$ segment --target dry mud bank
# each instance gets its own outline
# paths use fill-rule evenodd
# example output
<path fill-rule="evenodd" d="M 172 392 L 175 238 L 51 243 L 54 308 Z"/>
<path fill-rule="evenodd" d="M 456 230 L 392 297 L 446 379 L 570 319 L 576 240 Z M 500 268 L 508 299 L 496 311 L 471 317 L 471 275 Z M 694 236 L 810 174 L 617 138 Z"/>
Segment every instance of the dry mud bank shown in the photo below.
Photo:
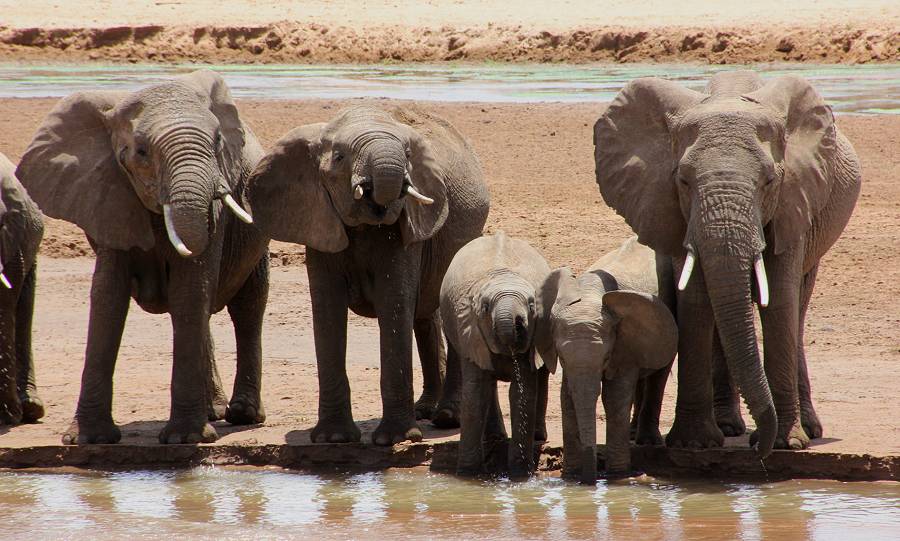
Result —
<path fill-rule="evenodd" d="M 312 23 L 283 22 L 257 25 L 133 25 L 102 27 L 13 27 L 0 25 L 0 61 L 72 61 L 258 63 L 343 63 L 481 61 L 524 62 L 704 62 L 722 64 L 772 62 L 855 63 L 900 61 L 900 32 L 895 24 L 882 22 L 812 26 L 698 25 L 656 27 L 611 25 L 585 26 L 554 30 L 523 26 L 411 27 L 390 25 L 359 28 Z"/>
<path fill-rule="evenodd" d="M 77 227 L 49 219 L 39 269 L 34 342 L 38 387 L 49 412 L 40 424 L 0 428 L 0 467 L 76 465 L 95 467 L 214 462 L 306 466 L 343 456 L 346 463 L 372 467 L 426 463 L 451 464 L 457 432 L 432 430 L 424 423 L 426 443 L 393 451 L 366 446 L 312 447 L 307 432 L 316 420 L 317 389 L 308 288 L 302 247 L 273 242 L 272 282 L 264 333 L 263 397 L 269 418 L 264 426 L 233 427 L 217 422 L 221 441 L 209 446 L 159 447 L 155 438 L 168 416 L 171 366 L 171 326 L 167 317 L 147 314 L 135 306 L 130 310 L 116 372 L 113 416 L 124 430 L 121 446 L 61 447 L 59 438 L 75 410 L 86 335 L 92 262 L 90 249 Z M 804 453 L 776 452 L 765 464 L 771 476 L 896 479 L 900 448 L 900 406 L 896 399 L 900 378 L 900 186 L 900 116 L 845 116 L 838 116 L 838 124 L 859 151 L 865 181 L 856 211 L 841 239 L 823 260 L 807 323 L 806 334 L 814 400 L 825 425 L 825 436 Z M 568 265 L 579 272 L 630 234 L 625 222 L 602 203 L 594 181 L 591 128 L 604 105 L 595 103 L 526 105 L 421 103 L 423 107 L 448 119 L 469 138 L 482 161 L 492 195 L 488 232 L 502 230 L 535 244 L 554 265 Z M 380 416 L 377 327 L 374 321 L 351 316 L 348 337 L 348 373 L 353 393 L 353 410 L 366 442 Z M 635 449 L 635 463 L 648 472 L 676 471 L 762 474 L 762 467 L 746 447 L 746 438 L 733 438 L 725 450 L 691 451 Z M 240 112 L 266 147 L 296 125 L 327 120 L 342 106 L 360 101 L 240 101 Z M 54 99 L 0 99 L 0 151 L 17 161 Z M 218 363 L 226 389 L 233 379 L 235 347 L 227 315 L 217 314 L 212 320 Z M 552 378 L 548 414 L 550 440 L 545 461 L 549 468 L 561 438 L 558 374 Z M 663 433 L 672 425 L 678 373 L 671 377 L 661 421 Z M 414 372 L 417 389 L 422 383 L 417 365 Z M 385 106 L 398 102 L 368 101 Z"/>

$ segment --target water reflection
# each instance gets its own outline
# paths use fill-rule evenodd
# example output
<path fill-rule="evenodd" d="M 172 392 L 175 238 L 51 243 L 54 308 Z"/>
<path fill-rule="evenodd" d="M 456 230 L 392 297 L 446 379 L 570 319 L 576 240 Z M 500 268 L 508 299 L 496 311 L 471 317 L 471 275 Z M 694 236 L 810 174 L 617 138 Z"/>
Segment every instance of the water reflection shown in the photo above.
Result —
<path fill-rule="evenodd" d="M 776 64 L 719 66 L 683 64 L 571 65 L 561 64 L 488 64 L 344 65 L 309 66 L 301 65 L 215 65 L 207 66 L 222 73 L 235 96 L 241 98 L 285 99 L 381 97 L 430 101 L 485 102 L 609 101 L 630 79 L 652 75 L 676 80 L 691 88 L 701 89 L 711 74 L 719 71 L 752 68 L 772 77 L 789 73 L 807 77 L 838 112 L 900 114 L 900 64 L 850 65 Z M 0 64 L 0 97 L 59 97 L 78 91 L 98 89 L 131 90 L 197 69 L 198 65 L 109 65 L 80 63 L 53 65 Z"/>
<path fill-rule="evenodd" d="M 757 540 L 777 537 L 823 539 L 871 539 L 894 535 L 900 528 L 900 487 L 895 483 L 844 483 L 820 481 L 788 481 L 773 484 L 661 480 L 643 478 L 585 487 L 547 476 L 524 482 L 470 480 L 426 472 L 405 470 L 348 474 L 320 475 L 267 470 L 231 470 L 204 467 L 186 471 L 51 473 L 0 472 L 0 531 L 10 537 L 40 531 L 47 537 L 91 535 L 109 538 L 157 536 L 161 534 L 208 536 L 218 535 L 226 524 L 231 532 L 252 537 L 311 536 L 334 538 L 369 536 L 500 539 L 635 538 L 666 539 L 699 538 Z"/>

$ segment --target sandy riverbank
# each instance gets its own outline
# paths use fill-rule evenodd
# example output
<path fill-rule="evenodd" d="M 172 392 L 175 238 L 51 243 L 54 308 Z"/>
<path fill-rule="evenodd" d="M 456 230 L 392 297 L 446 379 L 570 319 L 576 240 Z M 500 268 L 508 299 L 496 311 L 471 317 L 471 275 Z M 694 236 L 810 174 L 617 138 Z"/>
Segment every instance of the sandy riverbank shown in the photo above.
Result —
<path fill-rule="evenodd" d="M 360 3 L 345 0 L 284 3 L 273 0 L 244 0 L 224 3 L 207 0 L 161 2 L 37 0 L 25 3 L 12 0 L 0 0 L 0 61 L 32 62 L 57 61 L 291 63 L 462 61 L 567 62 L 654 62 L 695 61 L 719 64 L 788 61 L 831 63 L 900 62 L 900 6 L 888 0 L 802 0 L 790 3 L 767 0 L 756 2 L 694 0 L 675 4 L 661 0 L 636 3 L 619 0 L 566 0 L 551 3 L 528 0 L 511 9 L 507 2 L 462 0 L 452 2 L 374 1 Z"/>

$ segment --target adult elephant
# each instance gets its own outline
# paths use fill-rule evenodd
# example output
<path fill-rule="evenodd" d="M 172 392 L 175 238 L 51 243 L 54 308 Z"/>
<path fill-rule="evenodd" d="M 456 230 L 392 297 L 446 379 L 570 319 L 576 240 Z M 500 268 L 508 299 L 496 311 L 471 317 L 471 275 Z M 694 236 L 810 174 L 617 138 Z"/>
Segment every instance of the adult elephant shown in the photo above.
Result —
<path fill-rule="evenodd" d="M 170 313 L 174 334 L 174 357 L 170 419 L 158 436 L 161 443 L 213 442 L 218 435 L 208 420 L 224 417 L 233 424 L 260 423 L 265 417 L 260 399 L 261 326 L 268 291 L 268 239 L 248 223 L 251 217 L 235 201 L 244 193 L 246 176 L 264 153 L 249 127 L 242 123 L 225 82 L 214 72 L 200 71 L 131 93 L 87 92 L 74 94 L 62 100 L 45 119 L 19 165 L 17 175 L 46 214 L 75 223 L 84 230 L 97 255 L 91 290 L 91 303 L 85 364 L 75 419 L 62 438 L 64 443 L 116 443 L 122 437 L 111 413 L 113 373 L 131 296 L 148 313 Z M 227 404 L 216 371 L 209 325 L 209 315 L 227 306 L 234 324 L 237 347 L 237 373 L 231 401 Z"/>
<path fill-rule="evenodd" d="M 387 111 L 365 105 L 344 110 L 327 123 L 301 126 L 286 134 L 260 163 L 250 179 L 249 201 L 258 226 L 274 239 L 306 245 L 319 383 L 319 418 L 310 436 L 314 442 L 344 442 L 360 440 L 360 432 L 353 421 L 346 367 L 347 308 L 362 316 L 378 318 L 380 328 L 382 419 L 373 436 L 374 444 L 383 445 L 423 438 L 415 417 L 432 416 L 436 425 L 458 425 L 459 365 L 447 366 L 447 379 L 440 405 L 435 403 L 443 390 L 440 366 L 445 360 L 438 309 L 440 284 L 453 256 L 466 242 L 481 235 L 489 210 L 489 197 L 478 159 L 462 135 L 446 121 L 415 109 L 397 108 Z M 425 390 L 418 403 L 414 405 L 411 367 L 413 331 L 424 369 Z"/>
<path fill-rule="evenodd" d="M 31 344 L 32 322 L 36 284 L 36 261 L 43 233 L 43 220 L 39 211 L 15 176 L 15 167 L 4 155 L 0 154 L 0 424 L 34 423 L 44 415 L 44 405 L 37 395 Z"/>
<path fill-rule="evenodd" d="M 652 77 L 629 82 L 597 122 L 594 131 L 597 182 L 605 201 L 627 220 L 643 244 L 673 257 L 678 281 L 677 314 L 679 329 L 679 384 L 675 423 L 666 439 L 669 446 L 710 446 L 723 444 L 723 434 L 713 414 L 712 358 L 722 356 L 758 427 L 753 439 L 761 456 L 767 456 L 772 448 L 806 448 L 810 434 L 821 434 L 810 399 L 802 337 L 805 316 L 820 259 L 839 237 L 853 210 L 861 184 L 858 159 L 850 143 L 835 126 L 832 111 L 807 81 L 793 75 L 764 82 L 754 72 L 740 71 L 714 75 L 703 93 Z M 760 361 L 754 325 L 753 293 L 759 302 L 764 346 L 764 366 Z M 738 400 L 720 398 L 719 423 L 734 423 Z M 803 394 L 798 397 L 798 373 Z"/>

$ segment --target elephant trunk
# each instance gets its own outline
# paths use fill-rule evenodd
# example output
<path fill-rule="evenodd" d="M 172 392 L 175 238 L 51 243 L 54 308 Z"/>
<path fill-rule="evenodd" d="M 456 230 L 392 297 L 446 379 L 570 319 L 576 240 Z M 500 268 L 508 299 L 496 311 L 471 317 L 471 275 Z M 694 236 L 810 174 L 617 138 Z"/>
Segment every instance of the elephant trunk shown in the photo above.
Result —
<path fill-rule="evenodd" d="M 394 138 L 384 137 L 371 141 L 367 147 L 372 184 L 372 198 L 377 205 L 386 206 L 401 197 L 407 173 L 407 161 L 404 149 L 400 141 Z"/>
<path fill-rule="evenodd" d="M 580 453 L 580 461 L 581 469 L 580 482 L 592 485 L 597 479 L 596 422 L 596 410 L 600 387 L 597 374 L 580 374 L 576 373 L 571 377 L 567 377 L 566 382 L 574 403 L 578 432 L 582 448 L 571 451 Z"/>
<path fill-rule="evenodd" d="M 518 295 L 510 293 L 502 293 L 497 299 L 494 304 L 492 319 L 496 337 L 499 346 L 512 354 L 523 353 L 527 350 L 529 345 L 528 312 L 524 302 Z"/>
<path fill-rule="evenodd" d="M 777 423 L 773 399 L 758 350 L 754 319 L 753 302 L 751 292 L 751 272 L 761 250 L 759 228 L 751 222 L 729 223 L 720 221 L 701 225 L 699 230 L 706 233 L 698 241 L 698 258 L 702 267 L 719 337 L 721 341 L 727 365 L 735 380 L 753 418 L 757 425 L 759 440 L 757 451 L 761 457 L 766 457 L 771 452 L 777 432 Z"/>
<path fill-rule="evenodd" d="M 167 145 L 174 149 L 167 157 L 165 168 L 169 182 L 164 208 L 168 233 L 171 241 L 182 255 L 198 255 L 203 253 L 207 247 L 214 224 L 210 224 L 210 208 L 216 195 L 215 190 L 218 184 L 219 173 L 217 163 L 208 146 L 197 140 L 196 136 L 173 139 L 179 143 Z M 178 247 L 178 241 L 183 242 L 183 248 Z M 185 247 L 189 253 L 183 252 Z"/>

